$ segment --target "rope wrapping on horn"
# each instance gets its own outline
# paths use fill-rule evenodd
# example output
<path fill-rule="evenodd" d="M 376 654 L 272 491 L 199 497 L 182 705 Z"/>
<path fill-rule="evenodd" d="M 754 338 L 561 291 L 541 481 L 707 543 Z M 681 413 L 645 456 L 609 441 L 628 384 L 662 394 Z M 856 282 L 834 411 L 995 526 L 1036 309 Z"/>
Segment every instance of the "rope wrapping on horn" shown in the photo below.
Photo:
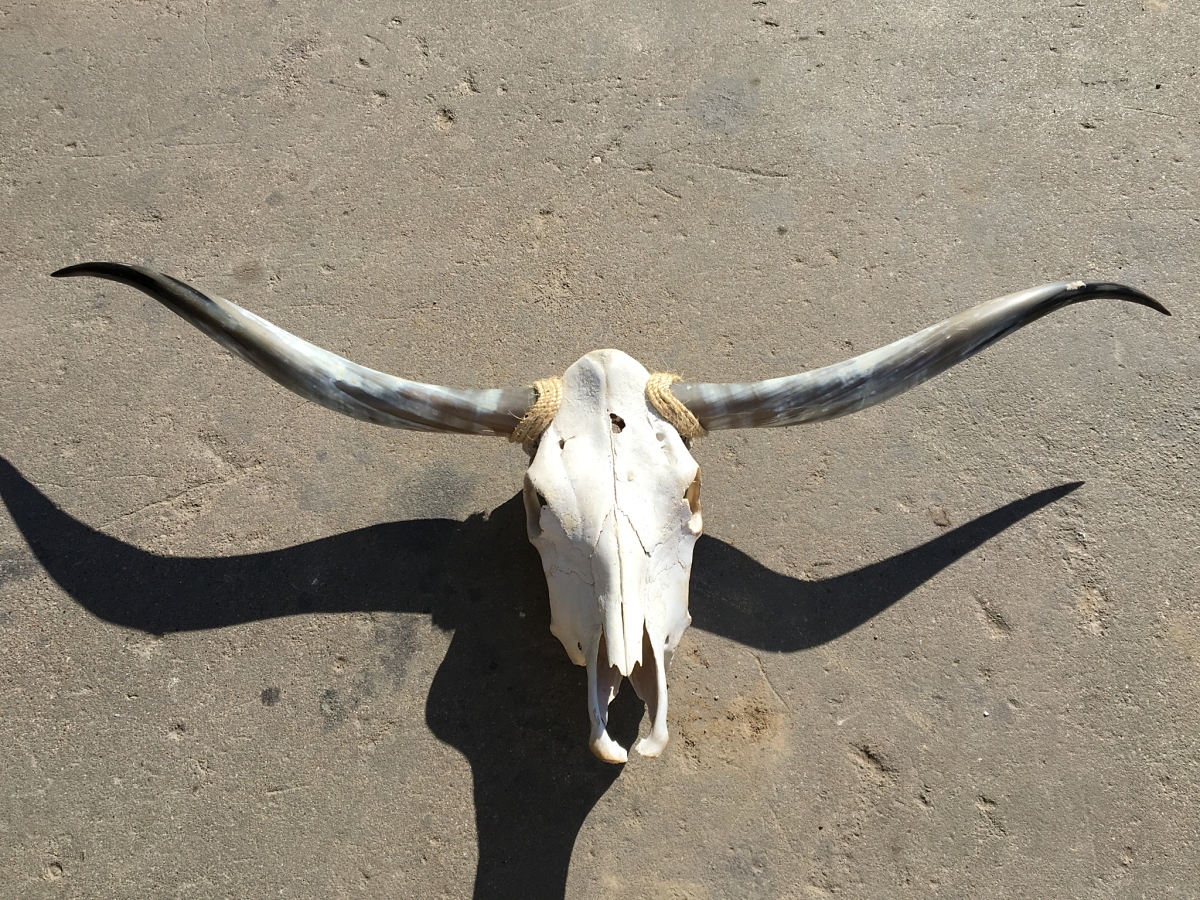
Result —
<path fill-rule="evenodd" d="M 536 380 L 533 386 L 537 396 L 535 403 L 525 414 L 513 430 L 509 437 L 509 442 L 531 445 L 538 441 L 557 413 L 561 404 L 563 382 L 559 376 Z"/>
<path fill-rule="evenodd" d="M 683 439 L 690 440 L 703 437 L 707 432 L 696 417 L 670 390 L 671 385 L 682 380 L 679 374 L 658 372 L 650 375 L 645 391 L 647 400 L 659 415 L 677 430 Z"/>
<path fill-rule="evenodd" d="M 703 436 L 707 433 L 699 421 L 684 404 L 675 397 L 671 390 L 671 385 L 682 380 L 679 374 L 658 372 L 650 374 L 645 390 L 647 401 L 662 418 L 675 428 L 682 438 L 689 441 Z M 563 393 L 563 382 L 559 376 L 536 380 L 533 386 L 537 396 L 535 403 L 525 414 L 509 436 L 509 441 L 529 446 L 535 444 L 553 420 L 561 405 Z"/>

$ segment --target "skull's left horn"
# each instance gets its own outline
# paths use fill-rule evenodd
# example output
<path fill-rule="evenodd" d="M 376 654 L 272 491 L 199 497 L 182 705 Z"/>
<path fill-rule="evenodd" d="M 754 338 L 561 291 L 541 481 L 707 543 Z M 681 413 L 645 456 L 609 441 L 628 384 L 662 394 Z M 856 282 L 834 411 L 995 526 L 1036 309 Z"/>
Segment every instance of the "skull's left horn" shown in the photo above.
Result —
<path fill-rule="evenodd" d="M 1170 316 L 1168 309 L 1139 290 L 1118 284 L 1077 282 L 1045 285 L 991 300 L 889 345 L 833 365 L 805 373 L 755 382 L 718 384 L 678 382 L 670 387 L 675 397 L 687 407 L 706 430 L 782 426 L 819 421 L 849 414 L 889 399 L 941 373 L 1029 323 L 1064 306 L 1099 297 L 1111 297 L 1144 305 Z"/>
<path fill-rule="evenodd" d="M 88 262 L 54 271 L 54 277 L 91 276 L 116 281 L 145 292 L 268 376 L 308 400 L 365 421 L 406 429 L 454 433 L 509 435 L 537 398 L 533 388 L 482 390 L 456 389 L 405 380 L 359 365 L 298 338 L 237 305 L 219 297 L 211 297 L 178 280 L 145 268 L 108 262 Z"/>

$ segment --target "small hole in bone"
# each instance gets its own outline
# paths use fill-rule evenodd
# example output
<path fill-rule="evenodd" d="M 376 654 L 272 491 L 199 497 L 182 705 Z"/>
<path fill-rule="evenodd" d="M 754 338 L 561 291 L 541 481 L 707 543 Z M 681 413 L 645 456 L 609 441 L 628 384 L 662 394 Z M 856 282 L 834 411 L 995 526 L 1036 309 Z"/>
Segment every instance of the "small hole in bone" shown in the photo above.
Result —
<path fill-rule="evenodd" d="M 625 427 L 625 421 L 619 416 L 615 414 L 610 414 L 610 418 L 612 426 L 612 433 L 619 433 L 623 431 Z"/>
<path fill-rule="evenodd" d="M 565 446 L 565 442 L 566 443 L 565 439 L 560 438 L 559 442 L 558 443 L 559 449 L 561 450 L 566 447 Z"/>
<path fill-rule="evenodd" d="M 547 507 L 548 503 L 544 497 L 540 492 L 535 492 L 536 498 L 538 503 L 543 509 Z"/>
<path fill-rule="evenodd" d="M 660 432 L 656 433 L 656 437 L 659 442 L 663 442 L 667 439 L 665 433 Z"/>
<path fill-rule="evenodd" d="M 583 647 L 581 642 L 577 642 L 578 651 L 579 650 L 582 654 L 583 650 Z"/>

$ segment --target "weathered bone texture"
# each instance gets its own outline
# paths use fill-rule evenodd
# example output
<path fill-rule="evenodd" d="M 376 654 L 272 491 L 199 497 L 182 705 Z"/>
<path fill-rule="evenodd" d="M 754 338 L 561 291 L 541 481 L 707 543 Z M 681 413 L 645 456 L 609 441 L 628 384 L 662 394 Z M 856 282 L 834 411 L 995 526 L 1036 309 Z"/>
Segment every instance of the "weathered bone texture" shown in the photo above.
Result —
<path fill-rule="evenodd" d="M 552 616 L 551 628 L 576 664 L 587 666 L 592 751 L 609 762 L 626 762 L 627 752 L 607 734 L 608 707 L 625 676 L 646 704 L 652 721 L 650 733 L 635 748 L 644 756 L 657 756 L 668 741 L 666 671 L 673 652 L 689 623 L 688 590 L 694 545 L 702 529 L 698 491 L 700 470 L 676 430 L 646 402 L 647 369 L 617 349 L 591 352 L 569 368 L 563 378 L 563 403 L 541 440 L 527 474 L 524 491 L 530 538 L 540 552 L 548 584 Z"/>
<path fill-rule="evenodd" d="M 688 595 L 693 549 L 702 528 L 699 500 L 699 468 L 680 435 L 647 398 L 648 371 L 618 350 L 597 350 L 577 361 L 563 376 L 560 406 L 538 440 L 523 490 L 530 539 L 540 552 L 552 607 L 552 629 L 575 664 L 587 666 L 592 749 L 602 760 L 625 763 L 628 754 L 607 732 L 608 708 L 625 676 L 646 704 L 651 718 L 650 733 L 635 746 L 643 756 L 657 756 L 668 742 L 666 669 L 689 621 Z M 537 398 L 533 388 L 481 391 L 457 390 L 407 381 L 360 366 L 295 337 L 226 300 L 209 297 L 174 279 L 142 268 L 109 263 L 88 263 L 59 270 L 56 276 L 91 275 L 126 283 L 152 296 L 272 378 L 306 398 L 361 419 L 402 428 L 481 434 L 510 434 Z M 674 384 L 670 389 L 706 429 L 791 425 L 845 415 L 889 398 L 926 380 L 1049 312 L 1092 297 L 1116 297 L 1170 313 L 1142 292 L 1116 284 L 1074 282 L 1043 286 L 990 301 L 885 347 L 813 372 L 745 384 Z"/>
<path fill-rule="evenodd" d="M 833 365 L 795 375 L 748 383 L 717 384 L 680 382 L 672 386 L 672 393 L 694 414 L 706 430 L 786 426 L 829 419 L 856 412 L 895 396 L 931 378 L 1035 320 L 1065 306 L 1099 297 L 1117 298 L 1144 305 L 1168 315 L 1169 311 L 1148 295 L 1120 284 L 1075 282 L 1044 285 L 991 300 L 891 344 Z"/>
<path fill-rule="evenodd" d="M 508 435 L 537 398 L 532 388 L 489 390 L 462 390 L 404 380 L 354 363 L 299 338 L 227 300 L 208 296 L 181 281 L 145 268 L 106 262 L 91 262 L 63 268 L 53 273 L 55 277 L 88 275 L 116 281 L 138 289 L 157 300 L 229 350 L 290 390 L 323 406 L 368 422 L 406 429 L 459 433 Z"/>

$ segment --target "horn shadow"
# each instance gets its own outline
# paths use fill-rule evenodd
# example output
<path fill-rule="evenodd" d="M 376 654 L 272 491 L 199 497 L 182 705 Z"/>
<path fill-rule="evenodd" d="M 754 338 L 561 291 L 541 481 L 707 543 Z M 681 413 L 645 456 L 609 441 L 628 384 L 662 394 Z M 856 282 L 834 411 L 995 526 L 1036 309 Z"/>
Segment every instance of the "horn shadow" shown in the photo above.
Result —
<path fill-rule="evenodd" d="M 563 897 L 574 840 L 592 808 L 623 770 L 597 760 L 587 747 L 586 677 L 583 669 L 571 665 L 549 629 L 549 603 L 537 553 L 525 537 L 525 513 L 519 493 L 486 516 L 476 514 L 464 522 L 436 519 L 381 524 L 275 551 L 227 557 L 165 557 L 108 536 L 65 513 L 1 457 L 0 494 L 35 558 L 66 593 L 97 618 L 116 625 L 155 634 L 218 628 L 303 613 L 374 612 L 425 613 L 454 636 L 432 683 L 425 706 L 426 723 L 436 737 L 460 751 L 471 764 L 479 857 L 474 888 L 475 898 Z M 632 691 L 623 691 L 611 707 L 610 731 L 627 746 L 635 740 L 643 711 Z"/>
<path fill-rule="evenodd" d="M 573 844 L 589 812 L 619 776 L 623 767 L 598 762 L 588 750 L 584 670 L 570 665 L 549 628 L 548 598 L 536 552 L 526 539 L 520 493 L 485 516 L 476 514 L 464 522 L 436 519 L 380 524 L 281 550 L 230 557 L 163 557 L 107 536 L 65 513 L 0 457 L 0 495 L 34 556 L 65 592 L 96 617 L 110 623 L 155 634 L 215 628 L 295 614 L 365 611 L 425 613 L 454 635 L 426 698 L 426 721 L 433 734 L 465 755 L 472 771 L 479 857 L 473 895 L 476 899 L 564 897 Z M 727 544 L 708 537 L 699 544 L 694 572 L 693 611 L 696 626 L 762 649 L 799 650 L 832 640 L 870 619 L 988 539 L 1080 486 L 1072 483 L 1021 499 L 895 557 L 825 581 L 803 582 L 773 572 Z M 643 710 L 631 691 L 622 691 L 611 708 L 610 730 L 624 746 L 634 741 Z"/>
<path fill-rule="evenodd" d="M 919 546 L 848 573 L 814 581 L 799 580 L 768 569 L 727 544 L 705 537 L 698 542 L 692 578 L 692 625 L 759 649 L 788 652 L 808 649 L 833 640 L 879 614 L 973 550 L 1021 520 L 1078 489 L 1084 482 L 1072 482 L 1037 492 L 981 516 Z"/>

